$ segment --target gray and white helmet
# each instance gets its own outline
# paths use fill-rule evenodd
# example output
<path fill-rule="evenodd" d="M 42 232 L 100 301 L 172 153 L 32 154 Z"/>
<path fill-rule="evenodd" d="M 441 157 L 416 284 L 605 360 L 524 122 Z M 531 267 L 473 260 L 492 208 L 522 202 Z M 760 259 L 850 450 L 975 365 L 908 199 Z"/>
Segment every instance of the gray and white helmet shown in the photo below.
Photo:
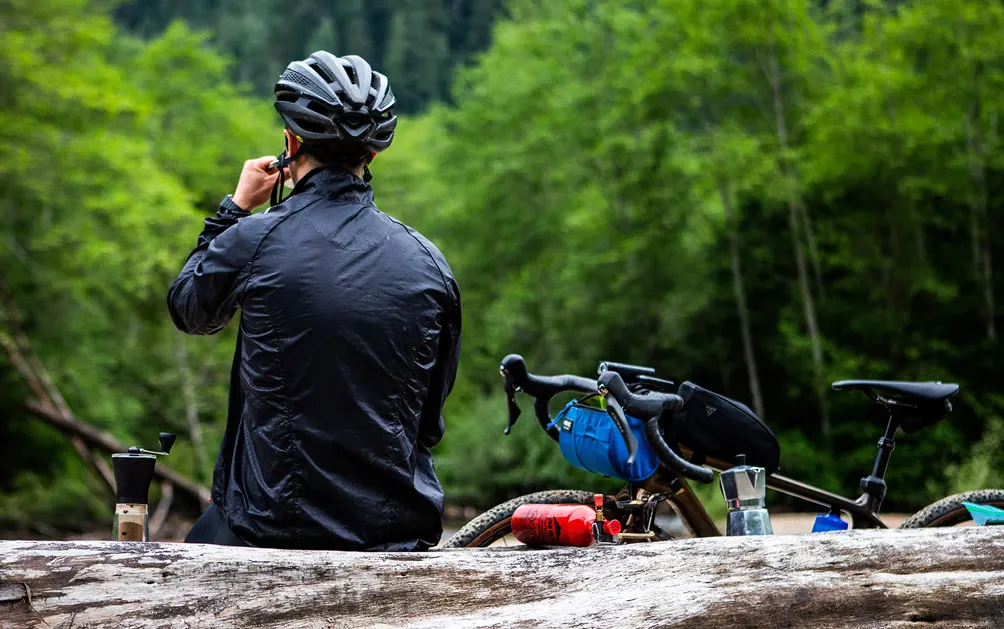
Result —
<path fill-rule="evenodd" d="M 275 85 L 275 107 L 289 128 L 307 143 L 322 141 L 346 141 L 374 154 L 387 149 L 393 140 L 397 119 L 393 112 L 395 98 L 386 77 L 381 73 L 373 71 L 368 62 L 355 55 L 336 57 L 326 51 L 317 51 L 305 60 L 290 63 Z"/>

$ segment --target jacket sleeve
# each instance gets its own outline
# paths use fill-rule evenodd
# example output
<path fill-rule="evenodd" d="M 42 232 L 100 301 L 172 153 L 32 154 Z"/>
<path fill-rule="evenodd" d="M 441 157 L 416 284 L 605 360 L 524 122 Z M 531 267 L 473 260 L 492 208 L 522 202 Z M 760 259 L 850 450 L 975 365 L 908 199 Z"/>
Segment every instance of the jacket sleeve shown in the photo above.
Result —
<path fill-rule="evenodd" d="M 455 383 L 460 354 L 462 313 L 459 288 L 451 277 L 448 283 L 447 303 L 443 313 L 444 320 L 440 332 L 437 364 L 433 371 L 426 403 L 423 409 L 422 424 L 419 442 L 429 449 L 439 443 L 445 431 L 445 425 L 442 415 L 443 406 Z"/>
<path fill-rule="evenodd" d="M 251 264 L 261 239 L 259 215 L 242 214 L 221 209 L 216 215 L 205 220 L 205 228 L 199 236 L 197 245 L 168 292 L 168 306 L 173 322 L 179 330 L 192 335 L 214 334 L 224 328 L 234 315 L 250 276 Z"/>

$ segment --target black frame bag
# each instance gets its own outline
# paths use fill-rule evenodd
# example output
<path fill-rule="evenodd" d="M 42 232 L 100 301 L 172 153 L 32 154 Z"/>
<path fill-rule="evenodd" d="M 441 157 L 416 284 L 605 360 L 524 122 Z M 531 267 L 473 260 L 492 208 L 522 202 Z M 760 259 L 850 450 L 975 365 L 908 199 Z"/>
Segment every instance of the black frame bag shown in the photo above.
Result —
<path fill-rule="evenodd" d="M 769 475 L 779 470 L 780 448 L 774 433 L 745 405 L 690 382 L 683 382 L 677 391 L 684 401 L 684 406 L 673 415 L 674 430 L 679 443 L 693 450 L 695 461 L 702 461 L 705 456 L 732 463 L 738 454 L 746 454 L 746 464 L 765 468 Z"/>

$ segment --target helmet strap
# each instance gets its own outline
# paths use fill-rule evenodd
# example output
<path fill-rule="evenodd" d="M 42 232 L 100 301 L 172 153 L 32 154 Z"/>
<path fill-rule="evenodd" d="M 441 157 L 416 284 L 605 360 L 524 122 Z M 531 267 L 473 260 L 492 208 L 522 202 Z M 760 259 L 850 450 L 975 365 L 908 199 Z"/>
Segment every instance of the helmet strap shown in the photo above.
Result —
<path fill-rule="evenodd" d="M 368 167 L 369 163 L 371 163 L 375 158 L 377 154 L 376 152 L 370 152 L 369 158 L 364 165 L 363 172 L 363 182 L 369 183 L 372 179 L 372 175 Z"/>
<path fill-rule="evenodd" d="M 285 148 L 279 157 L 277 164 L 278 171 L 278 176 L 273 186 L 270 197 L 270 206 L 275 206 L 282 202 L 282 191 L 285 181 L 285 167 L 288 163 Z"/>
<path fill-rule="evenodd" d="M 291 156 L 287 156 L 287 148 L 284 148 L 277 161 L 277 167 L 279 171 L 279 175 L 274 185 L 271 193 L 270 202 L 271 206 L 275 206 L 289 198 L 292 193 L 292 191 L 283 198 L 283 189 L 285 182 L 285 168 L 296 159 L 296 158 L 303 150 L 302 142 L 296 153 Z"/>

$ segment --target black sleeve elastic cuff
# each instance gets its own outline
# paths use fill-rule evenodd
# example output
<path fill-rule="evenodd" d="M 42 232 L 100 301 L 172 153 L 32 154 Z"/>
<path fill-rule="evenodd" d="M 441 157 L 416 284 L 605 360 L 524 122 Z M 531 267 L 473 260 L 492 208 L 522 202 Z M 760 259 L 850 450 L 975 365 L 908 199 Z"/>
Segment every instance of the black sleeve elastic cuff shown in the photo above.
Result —
<path fill-rule="evenodd" d="M 233 218 L 235 219 L 245 217 L 250 215 L 250 211 L 243 209 L 234 202 L 231 195 L 227 195 L 219 205 L 219 213 L 222 217 Z"/>

